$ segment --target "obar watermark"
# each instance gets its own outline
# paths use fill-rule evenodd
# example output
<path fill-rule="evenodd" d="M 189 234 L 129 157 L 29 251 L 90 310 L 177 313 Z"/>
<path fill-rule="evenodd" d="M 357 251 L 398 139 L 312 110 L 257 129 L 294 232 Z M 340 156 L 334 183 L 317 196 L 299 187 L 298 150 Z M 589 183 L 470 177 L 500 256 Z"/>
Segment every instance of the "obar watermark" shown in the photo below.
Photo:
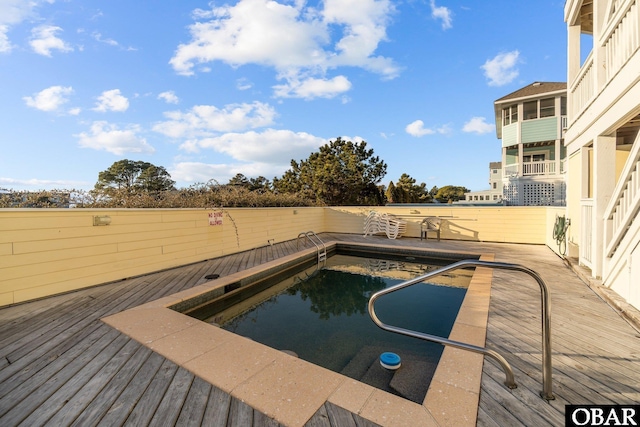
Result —
<path fill-rule="evenodd" d="M 565 418 L 565 427 L 571 427 L 614 426 L 640 426 L 640 405 L 566 405 Z"/>

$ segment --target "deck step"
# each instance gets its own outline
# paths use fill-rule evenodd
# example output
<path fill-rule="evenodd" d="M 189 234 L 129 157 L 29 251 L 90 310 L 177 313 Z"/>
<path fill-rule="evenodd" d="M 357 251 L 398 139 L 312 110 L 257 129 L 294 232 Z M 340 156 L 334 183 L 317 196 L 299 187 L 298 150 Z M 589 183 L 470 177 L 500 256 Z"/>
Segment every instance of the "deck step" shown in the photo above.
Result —
<path fill-rule="evenodd" d="M 377 362 L 380 355 L 386 350 L 382 347 L 378 346 L 365 346 L 359 351 L 341 371 L 341 374 L 359 380 L 365 375 L 373 363 Z"/>
<path fill-rule="evenodd" d="M 343 369 L 340 373 L 377 388 L 400 396 L 417 403 L 422 404 L 438 362 L 404 350 L 398 352 L 402 360 L 402 365 L 397 371 L 391 371 L 384 368 L 379 364 L 379 357 L 387 348 L 379 346 L 364 346 L 356 355 Z"/>
<path fill-rule="evenodd" d="M 395 373 L 389 384 L 390 388 L 406 399 L 422 404 L 437 365 L 438 364 L 419 356 L 409 354 L 402 357 L 402 365 Z"/>

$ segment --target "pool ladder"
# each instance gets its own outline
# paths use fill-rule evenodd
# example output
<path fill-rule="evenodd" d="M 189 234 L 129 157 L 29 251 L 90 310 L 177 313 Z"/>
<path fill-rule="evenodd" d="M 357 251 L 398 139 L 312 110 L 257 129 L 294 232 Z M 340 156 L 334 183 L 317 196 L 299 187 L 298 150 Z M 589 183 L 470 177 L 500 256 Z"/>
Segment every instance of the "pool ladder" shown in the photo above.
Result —
<path fill-rule="evenodd" d="M 299 239 L 302 237 L 307 237 L 316 248 L 317 250 L 317 256 L 318 264 L 326 261 L 327 254 L 326 253 L 326 246 L 322 240 L 312 231 L 305 232 L 301 232 L 298 237 L 296 248 L 298 249 Z"/>
<path fill-rule="evenodd" d="M 391 287 L 382 290 L 372 295 L 369 300 L 368 309 L 371 318 L 378 327 L 388 331 L 478 353 L 491 357 L 499 363 L 505 372 L 506 377 L 505 384 L 508 388 L 513 389 L 517 387 L 515 382 L 512 368 L 503 356 L 493 350 L 428 334 L 389 325 L 382 322 L 375 313 L 375 302 L 379 297 L 421 282 L 425 280 L 453 270 L 468 267 L 484 267 L 524 272 L 534 278 L 540 287 L 541 293 L 542 328 L 542 375 L 543 389 L 540 394 L 543 399 L 550 400 L 555 399 L 552 390 L 552 372 L 551 347 L 549 293 L 546 285 L 539 275 L 534 271 L 521 265 L 477 260 L 462 260 Z"/>

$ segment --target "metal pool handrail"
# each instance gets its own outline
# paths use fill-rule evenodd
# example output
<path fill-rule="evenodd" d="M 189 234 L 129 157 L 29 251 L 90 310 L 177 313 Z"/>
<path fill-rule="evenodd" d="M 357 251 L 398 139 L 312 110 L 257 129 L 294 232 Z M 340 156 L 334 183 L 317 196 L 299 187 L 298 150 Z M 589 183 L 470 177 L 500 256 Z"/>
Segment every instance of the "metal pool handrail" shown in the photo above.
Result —
<path fill-rule="evenodd" d="M 462 260 L 377 292 L 369 298 L 368 309 L 370 316 L 376 325 L 385 330 L 470 351 L 489 356 L 496 360 L 502 367 L 506 374 L 505 385 L 512 390 L 517 387 L 514 379 L 513 370 L 505 358 L 493 350 L 453 340 L 385 324 L 378 317 L 375 312 L 375 302 L 379 297 L 407 287 L 450 271 L 466 267 L 484 267 L 524 272 L 534 278 L 540 287 L 541 293 L 542 328 L 542 365 L 543 387 L 541 394 L 542 398 L 549 400 L 555 399 L 552 389 L 551 333 L 550 335 L 550 305 L 548 289 L 545 283 L 536 272 L 526 267 L 516 264 L 475 260 Z"/>
<path fill-rule="evenodd" d="M 315 232 L 311 231 L 301 232 L 298 236 L 297 240 L 296 249 L 298 249 L 299 243 L 299 239 L 304 236 L 307 237 L 316 248 L 317 250 L 318 263 L 326 261 L 326 246 L 324 242 L 317 236 Z M 317 241 L 317 242 L 311 237 L 313 236 Z"/>

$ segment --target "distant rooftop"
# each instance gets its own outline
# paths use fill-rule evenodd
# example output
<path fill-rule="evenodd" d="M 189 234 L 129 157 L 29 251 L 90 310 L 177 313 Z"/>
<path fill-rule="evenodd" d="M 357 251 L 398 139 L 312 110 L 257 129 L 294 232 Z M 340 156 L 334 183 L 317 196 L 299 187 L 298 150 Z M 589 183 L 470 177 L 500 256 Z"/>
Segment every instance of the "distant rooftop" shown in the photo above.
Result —
<path fill-rule="evenodd" d="M 564 90 L 567 91 L 567 82 L 535 82 L 531 84 L 513 92 L 495 101 L 497 103 L 509 100 L 523 98 L 551 92 L 555 92 Z"/>

